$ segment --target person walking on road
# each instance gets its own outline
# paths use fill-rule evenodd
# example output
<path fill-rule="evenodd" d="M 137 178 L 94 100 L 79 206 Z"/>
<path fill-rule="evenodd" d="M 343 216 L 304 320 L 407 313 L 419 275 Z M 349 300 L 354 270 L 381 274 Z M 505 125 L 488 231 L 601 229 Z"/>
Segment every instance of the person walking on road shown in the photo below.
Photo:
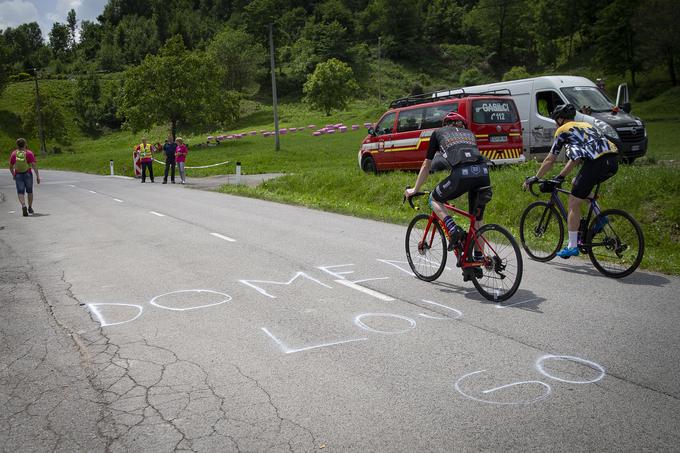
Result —
<path fill-rule="evenodd" d="M 175 173 L 176 165 L 175 154 L 177 146 L 172 136 L 170 135 L 163 146 L 163 150 L 165 154 L 165 170 L 164 175 L 163 184 L 167 184 L 169 170 L 171 169 L 171 183 L 175 184 Z"/>
<path fill-rule="evenodd" d="M 22 208 L 22 213 L 24 217 L 34 213 L 33 206 L 33 178 L 32 171 L 35 171 L 37 185 L 41 181 L 34 153 L 27 148 L 27 142 L 23 137 L 16 140 L 17 149 L 11 152 L 9 163 L 9 169 L 13 176 L 16 186 L 19 201 Z M 27 194 L 28 202 L 28 206 L 26 206 L 25 194 Z"/>
<path fill-rule="evenodd" d="M 142 178 L 141 182 L 145 184 L 146 178 L 146 173 L 148 168 L 150 179 L 152 183 L 154 182 L 153 167 L 153 149 L 151 144 L 147 143 L 147 140 L 144 136 L 142 139 L 142 143 L 136 146 L 135 150 L 139 155 L 141 163 L 142 169 Z"/>
<path fill-rule="evenodd" d="M 177 145 L 175 154 L 176 156 L 176 161 L 179 168 L 179 173 L 181 180 L 181 184 L 186 184 L 186 178 L 185 167 L 186 157 L 188 153 L 188 148 L 184 143 L 182 137 L 177 137 L 176 140 Z"/>

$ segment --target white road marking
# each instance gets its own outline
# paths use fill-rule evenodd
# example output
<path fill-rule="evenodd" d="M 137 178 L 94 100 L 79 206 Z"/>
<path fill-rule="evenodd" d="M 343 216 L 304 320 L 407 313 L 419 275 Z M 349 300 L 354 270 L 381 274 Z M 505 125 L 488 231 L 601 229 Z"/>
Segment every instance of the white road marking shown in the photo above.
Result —
<path fill-rule="evenodd" d="M 395 314 L 387 313 L 365 313 L 355 316 L 354 321 L 355 325 L 365 330 L 385 334 L 399 334 L 404 333 L 416 327 L 416 323 L 413 319 L 403 316 Z M 361 320 L 366 317 L 389 317 L 403 320 L 409 323 L 408 327 L 402 330 L 396 331 L 385 331 L 371 328 Z"/>
<path fill-rule="evenodd" d="M 114 201 L 121 203 L 123 203 L 123 200 L 117 199 L 118 198 L 113 198 Z"/>
<path fill-rule="evenodd" d="M 239 282 L 248 286 L 254 289 L 260 293 L 268 297 L 272 298 L 276 298 L 276 296 L 272 295 L 262 288 L 252 283 L 254 282 L 267 284 L 284 285 L 289 285 L 293 282 L 299 277 L 305 278 L 327 288 L 332 289 L 332 286 L 327 285 L 303 272 L 298 272 L 287 282 L 282 282 L 259 280 L 239 280 Z"/>
<path fill-rule="evenodd" d="M 115 303 L 89 303 L 91 304 L 86 304 L 89 309 L 97 319 L 100 323 L 101 327 L 104 327 L 118 325 L 130 322 L 135 320 L 141 316 L 143 312 L 143 307 L 135 304 Z M 118 322 L 107 322 L 98 307 L 101 306 L 111 306 L 116 307 L 120 306 L 127 307 L 132 307 L 136 308 L 138 312 L 135 316 L 130 319 Z"/>
<path fill-rule="evenodd" d="M 97 192 L 90 190 L 87 191 L 93 194 L 96 194 Z"/>
<path fill-rule="evenodd" d="M 232 300 L 231 296 L 225 293 L 211 290 L 199 289 L 190 289 L 188 290 L 178 290 L 156 296 L 149 301 L 150 304 L 156 306 L 156 307 L 173 311 L 185 311 L 198 309 L 211 307 L 223 304 Z M 225 298 L 217 302 L 196 306 L 192 306 L 184 308 L 176 308 L 163 305 L 158 302 L 158 299 L 175 294 L 180 294 L 182 293 L 209 293 L 224 297 Z"/>
<path fill-rule="evenodd" d="M 525 300 L 511 304 L 499 304 L 495 305 L 495 308 L 504 309 L 502 308 L 507 308 L 518 305 L 524 304 L 526 303 L 541 300 L 538 298 L 533 298 L 531 299 Z"/>
<path fill-rule="evenodd" d="M 279 339 L 269 332 L 267 328 L 263 327 L 260 329 L 263 331 L 279 346 L 283 353 L 288 354 L 310 350 L 325 347 L 348 343 L 352 342 L 363 341 L 367 340 L 367 338 L 363 338 L 347 340 L 316 345 L 300 348 L 290 348 L 287 346 Z"/>
<path fill-rule="evenodd" d="M 222 235 L 218 233 L 210 233 L 211 235 L 221 239 L 225 240 L 229 242 L 236 242 L 236 240 L 232 238 Z"/>
<path fill-rule="evenodd" d="M 564 355 L 546 355 L 539 358 L 536 362 L 536 369 L 542 374 L 547 377 L 561 382 L 575 384 L 587 384 L 597 382 L 604 378 L 606 373 L 604 367 L 594 362 L 577 357 Z M 599 373 L 596 378 L 588 380 L 571 380 L 557 377 L 544 369 L 543 364 L 545 360 L 557 360 L 568 361 L 581 364 L 598 372 Z"/>
<path fill-rule="evenodd" d="M 394 301 L 395 299 L 389 296 L 374 290 L 367 288 L 361 286 L 351 281 L 343 279 L 336 279 L 335 282 L 364 293 L 384 301 Z"/>
<path fill-rule="evenodd" d="M 453 318 L 454 319 L 459 319 L 463 316 L 462 312 L 456 309 L 428 300 L 422 299 L 422 303 L 423 302 L 430 304 L 450 310 L 456 313 L 457 314 L 456 318 Z M 421 313 L 419 316 L 424 317 L 430 319 L 444 319 L 442 320 L 452 319 L 452 318 L 446 317 L 437 317 Z"/>
<path fill-rule="evenodd" d="M 154 211 L 149 211 L 149 213 L 150 213 L 157 216 L 161 217 L 165 217 L 165 215 Z"/>

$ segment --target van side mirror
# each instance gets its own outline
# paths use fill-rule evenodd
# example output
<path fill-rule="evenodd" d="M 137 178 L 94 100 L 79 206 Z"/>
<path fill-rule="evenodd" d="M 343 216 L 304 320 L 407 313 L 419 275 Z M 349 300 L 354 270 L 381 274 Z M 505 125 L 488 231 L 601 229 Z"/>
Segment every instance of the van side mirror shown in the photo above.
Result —
<path fill-rule="evenodd" d="M 372 136 L 375 136 L 376 134 L 374 128 L 370 127 L 369 129 L 368 127 L 367 133 Z"/>
<path fill-rule="evenodd" d="M 631 103 L 629 102 L 625 102 L 621 107 L 622 110 L 626 113 L 630 113 L 632 109 Z"/>

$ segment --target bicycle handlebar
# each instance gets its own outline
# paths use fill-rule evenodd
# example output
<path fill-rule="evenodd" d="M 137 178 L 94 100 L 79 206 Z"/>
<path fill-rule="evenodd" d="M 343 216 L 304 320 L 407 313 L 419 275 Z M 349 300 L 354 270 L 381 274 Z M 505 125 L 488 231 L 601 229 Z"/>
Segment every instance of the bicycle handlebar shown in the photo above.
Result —
<path fill-rule="evenodd" d="M 407 199 L 412 209 L 417 210 L 421 209 L 419 207 L 414 205 L 412 200 L 416 197 L 429 194 L 429 192 L 427 191 L 419 191 L 421 192 L 416 192 L 409 197 L 404 196 L 403 198 L 402 205 Z M 406 186 L 406 190 L 410 188 L 410 186 Z"/>
<path fill-rule="evenodd" d="M 543 183 L 548 182 L 555 184 L 555 188 L 559 188 L 563 182 L 558 180 L 552 179 L 538 179 L 528 184 L 530 185 L 529 186 L 529 190 L 535 197 L 539 197 L 540 195 L 539 193 L 535 192 L 534 187 L 534 185 Z"/>

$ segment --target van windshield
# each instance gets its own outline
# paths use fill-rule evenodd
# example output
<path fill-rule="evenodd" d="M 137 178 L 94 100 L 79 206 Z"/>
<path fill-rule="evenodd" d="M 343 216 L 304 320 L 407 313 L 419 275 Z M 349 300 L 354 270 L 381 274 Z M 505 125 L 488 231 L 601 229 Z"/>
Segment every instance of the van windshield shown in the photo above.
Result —
<path fill-rule="evenodd" d="M 613 107 L 613 105 L 597 87 L 569 87 L 560 89 L 569 102 L 579 109 L 586 105 L 590 106 L 593 112 L 601 112 L 610 111 Z"/>
<path fill-rule="evenodd" d="M 513 102 L 509 100 L 497 99 L 491 100 L 475 100 L 473 103 L 473 122 L 479 124 L 514 123 L 518 121 L 516 112 Z"/>

